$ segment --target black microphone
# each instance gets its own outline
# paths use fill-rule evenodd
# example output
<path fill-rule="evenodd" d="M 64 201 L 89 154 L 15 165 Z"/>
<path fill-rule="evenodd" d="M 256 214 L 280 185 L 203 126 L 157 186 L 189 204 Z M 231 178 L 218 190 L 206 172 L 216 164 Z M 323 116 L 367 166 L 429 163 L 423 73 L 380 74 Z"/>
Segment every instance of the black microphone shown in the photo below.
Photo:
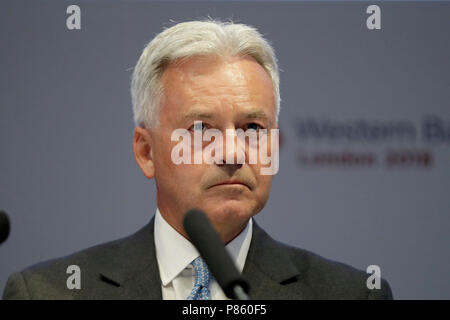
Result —
<path fill-rule="evenodd" d="M 229 254 L 225 249 L 224 243 L 214 229 L 204 213 L 198 209 L 192 209 L 187 212 L 183 222 L 185 230 L 191 241 L 197 249 L 205 261 L 213 275 L 224 292 L 230 299 L 249 300 L 248 294 L 249 285 L 241 276 L 233 262 Z"/>
<path fill-rule="evenodd" d="M 10 230 L 10 224 L 9 219 L 7 215 L 4 211 L 0 211 L 0 244 L 2 243 L 8 238 Z"/>

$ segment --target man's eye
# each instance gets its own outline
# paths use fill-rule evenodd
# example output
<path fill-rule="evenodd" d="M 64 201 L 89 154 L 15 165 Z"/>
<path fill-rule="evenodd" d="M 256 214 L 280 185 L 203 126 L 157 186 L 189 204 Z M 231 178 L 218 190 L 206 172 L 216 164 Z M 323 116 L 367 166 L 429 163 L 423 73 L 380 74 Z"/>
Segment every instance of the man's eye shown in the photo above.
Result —
<path fill-rule="evenodd" d="M 206 130 L 206 125 L 204 123 L 200 122 L 196 122 L 195 124 L 191 126 L 190 130 L 195 131 L 200 131 L 202 132 Z"/>
<path fill-rule="evenodd" d="M 261 129 L 262 129 L 264 128 L 260 125 L 256 123 L 251 123 L 247 125 L 247 129 L 252 129 L 257 131 Z"/>

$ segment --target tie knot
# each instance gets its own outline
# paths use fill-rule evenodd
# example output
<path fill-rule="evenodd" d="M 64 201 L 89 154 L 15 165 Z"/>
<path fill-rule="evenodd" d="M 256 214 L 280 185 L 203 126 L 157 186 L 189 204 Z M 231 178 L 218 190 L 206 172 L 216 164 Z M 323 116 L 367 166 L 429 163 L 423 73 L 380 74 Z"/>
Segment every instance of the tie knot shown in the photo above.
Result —
<path fill-rule="evenodd" d="M 191 262 L 194 268 L 195 277 L 195 281 L 194 286 L 200 286 L 206 288 L 208 288 L 211 277 L 211 275 L 207 266 L 203 259 L 200 256 Z"/>

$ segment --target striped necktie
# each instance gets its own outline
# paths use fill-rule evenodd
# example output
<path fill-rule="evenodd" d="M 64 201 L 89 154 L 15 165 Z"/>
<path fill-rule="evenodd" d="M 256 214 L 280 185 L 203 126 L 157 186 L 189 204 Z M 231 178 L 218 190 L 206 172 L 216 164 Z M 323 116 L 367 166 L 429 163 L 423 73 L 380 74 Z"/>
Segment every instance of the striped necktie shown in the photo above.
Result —
<path fill-rule="evenodd" d="M 200 256 L 191 262 L 194 268 L 195 279 L 194 286 L 190 294 L 187 298 L 187 300 L 211 300 L 211 296 L 210 291 L 208 288 L 211 279 L 211 275 L 208 269 L 206 264 Z"/>

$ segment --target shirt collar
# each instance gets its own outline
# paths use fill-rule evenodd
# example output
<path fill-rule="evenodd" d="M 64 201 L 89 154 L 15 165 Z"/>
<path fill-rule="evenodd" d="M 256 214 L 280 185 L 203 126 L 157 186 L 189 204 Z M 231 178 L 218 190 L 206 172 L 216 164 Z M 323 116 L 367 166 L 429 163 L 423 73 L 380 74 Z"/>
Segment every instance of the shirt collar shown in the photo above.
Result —
<path fill-rule="evenodd" d="M 194 245 L 180 234 L 168 223 L 164 220 L 158 208 L 155 217 L 155 243 L 156 253 L 160 275 L 163 286 L 165 286 L 169 283 L 195 259 L 200 255 Z M 242 272 L 245 262 L 251 240 L 252 230 L 252 218 L 244 229 L 239 235 L 226 245 L 227 249 L 240 272 Z"/>

